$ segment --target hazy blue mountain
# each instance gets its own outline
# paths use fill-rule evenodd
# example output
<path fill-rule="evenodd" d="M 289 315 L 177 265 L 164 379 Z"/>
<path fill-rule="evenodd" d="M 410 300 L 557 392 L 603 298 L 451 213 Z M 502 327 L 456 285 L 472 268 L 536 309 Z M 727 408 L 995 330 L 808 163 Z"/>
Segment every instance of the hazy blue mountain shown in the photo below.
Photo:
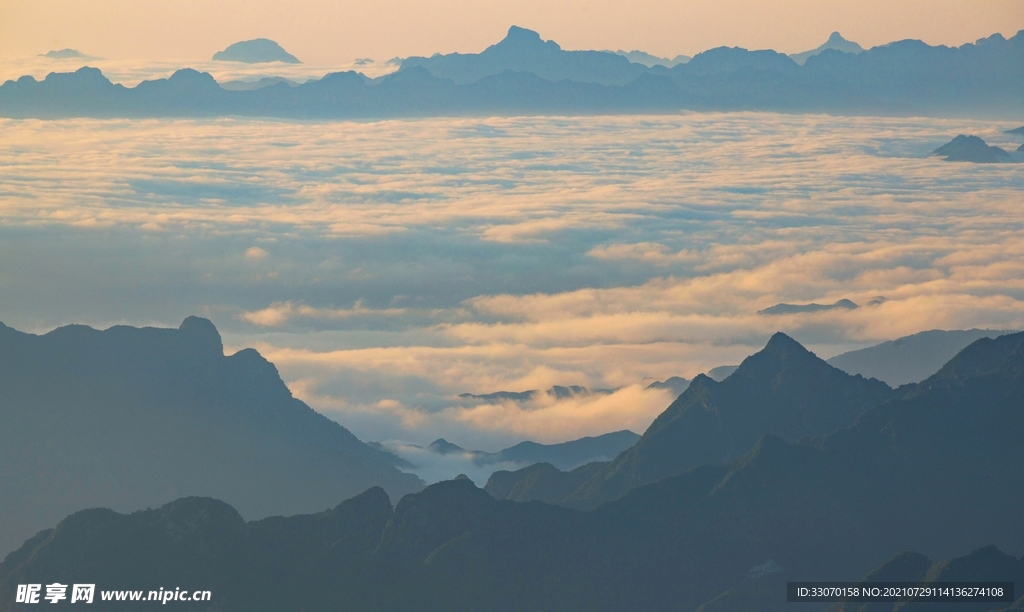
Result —
<path fill-rule="evenodd" d="M 976 136 L 969 136 L 960 134 L 948 143 L 934 150 L 931 155 L 944 157 L 946 161 L 982 163 L 998 163 L 1012 161 L 1009 153 L 999 147 L 987 145 L 984 140 Z"/>
<path fill-rule="evenodd" d="M 186 68 L 169 77 L 127 88 L 110 83 L 98 70 L 87 67 L 73 73 L 48 75 L 42 82 L 28 76 L 0 85 L 0 116 L 14 118 L 267 116 L 297 118 L 372 118 L 429 116 L 652 113 L 713 110 L 754 110 L 848 114 L 1019 117 L 1024 85 L 1024 31 L 1007 40 L 998 34 L 958 48 L 931 47 L 919 41 L 901 41 L 852 55 L 830 49 L 810 58 L 803 67 L 781 53 L 722 47 L 701 53 L 685 64 L 647 68 L 613 53 L 586 51 L 568 52 L 528 31 L 514 28 L 506 39 L 481 53 L 407 59 L 398 72 L 373 80 L 354 72 L 338 73 L 295 87 L 279 84 L 248 91 L 225 91 L 209 76 Z"/>
<path fill-rule="evenodd" d="M 975 341 L 927 380 L 864 412 L 850 427 L 791 444 L 773 436 L 762 436 L 748 453 L 724 466 L 706 465 L 638 488 L 588 513 L 536 502 L 497 500 L 465 479 L 442 482 L 402 498 L 392 512 L 383 492 L 372 490 L 326 513 L 243 523 L 235 512 L 216 500 L 191 498 L 127 516 L 100 509 L 79 512 L 32 538 L 0 565 L 0 610 L 12 609 L 14 586 L 68 574 L 119 589 L 200 583 L 215 592 L 219 610 L 464 610 L 497 609 L 505 611 L 778 610 L 785 579 L 858 581 L 866 576 L 918 577 L 927 562 L 922 581 L 1017 576 L 1022 562 L 999 551 L 1024 551 L 1024 527 L 1019 519 L 1024 495 L 1024 333 Z M 952 559 L 931 565 L 927 559 Z"/>
<path fill-rule="evenodd" d="M 51 50 L 42 55 L 42 56 L 53 59 L 85 59 L 90 57 L 77 50 L 69 48 L 58 50 Z"/>
<path fill-rule="evenodd" d="M 613 52 L 626 58 L 631 62 L 644 65 L 649 68 L 657 65 L 669 68 L 688 62 L 692 57 L 683 55 L 678 55 L 673 58 L 664 58 L 652 55 L 643 51 L 635 50 L 630 51 L 618 50 Z"/>
<path fill-rule="evenodd" d="M 647 389 L 664 389 L 670 391 L 674 396 L 678 396 L 689 387 L 690 381 L 684 378 L 676 376 L 672 376 L 664 381 L 656 381 L 646 386 Z"/>
<path fill-rule="evenodd" d="M 215 53 L 211 59 L 215 61 L 231 61 L 247 63 L 263 63 L 276 61 L 296 64 L 302 62 L 286 51 L 277 42 L 263 38 L 250 40 L 243 41 L 232 44 L 222 51 Z"/>
<path fill-rule="evenodd" d="M 398 471 L 389 456 L 364 444 L 342 426 L 320 415 L 292 396 L 272 364 L 250 348 L 225 357 L 219 333 L 209 320 L 190 317 L 177 329 L 115 327 L 102 331 L 74 324 L 37 337 L 0 325 L 0 468 L 0 550 L 5 552 L 33 533 L 75 510 L 103 505 L 123 512 L 156 506 L 185 495 L 206 495 L 223 499 L 248 518 L 319 510 L 373 486 L 381 486 L 397 497 L 423 486 L 415 476 Z"/>
<path fill-rule="evenodd" d="M 489 452 L 465 449 L 442 438 L 430 443 L 425 449 L 441 455 L 454 454 L 469 456 L 477 465 L 486 465 L 510 462 L 524 464 L 546 463 L 563 470 L 570 470 L 582 465 L 597 461 L 607 461 L 633 445 L 641 436 L 626 429 L 597 436 L 587 437 L 565 442 L 552 444 L 543 444 L 531 441 L 525 441 L 496 452 Z"/>
<path fill-rule="evenodd" d="M 840 309 L 852 310 L 858 308 L 858 305 L 847 299 L 842 299 L 830 305 L 813 303 L 800 305 L 781 303 L 765 309 L 759 310 L 757 314 L 766 315 L 791 314 L 815 312 Z"/>
<path fill-rule="evenodd" d="M 850 374 L 859 374 L 869 378 L 877 378 L 894 387 L 910 383 L 920 382 L 936 372 L 944 364 L 966 346 L 981 338 L 992 338 L 1012 332 L 1006 331 L 972 329 L 951 331 L 935 330 L 922 332 L 862 349 L 844 353 L 826 360 L 829 364 Z"/>
<path fill-rule="evenodd" d="M 220 83 L 220 88 L 231 91 L 248 91 L 255 90 L 280 83 L 283 83 L 291 87 L 299 85 L 298 82 L 282 77 L 263 77 L 254 81 L 238 80 L 228 81 Z"/>
<path fill-rule="evenodd" d="M 708 377 L 718 382 L 722 381 L 735 372 L 740 367 L 737 365 L 727 365 L 723 366 L 719 366 L 711 369 L 707 374 Z"/>
<path fill-rule="evenodd" d="M 402 63 L 402 69 L 419 66 L 425 68 L 436 77 L 450 79 L 459 84 L 473 83 L 487 76 L 497 75 L 509 71 L 532 73 L 548 81 L 568 80 L 609 85 L 624 85 L 647 71 L 646 66 L 629 62 L 627 58 L 612 52 L 596 51 L 564 51 L 555 41 L 543 41 L 538 33 L 524 28 L 512 26 L 503 40 L 478 54 L 454 54 L 406 58 Z"/>
<path fill-rule="evenodd" d="M 1024 135 L 1024 126 L 1021 127 L 1005 131 L 1009 134 Z"/>
<path fill-rule="evenodd" d="M 803 65 L 811 57 L 819 54 L 827 50 L 833 50 L 841 52 L 856 54 L 865 51 L 859 44 L 849 41 L 842 37 L 839 32 L 833 32 L 825 43 L 814 49 L 788 56 L 798 64 Z"/>

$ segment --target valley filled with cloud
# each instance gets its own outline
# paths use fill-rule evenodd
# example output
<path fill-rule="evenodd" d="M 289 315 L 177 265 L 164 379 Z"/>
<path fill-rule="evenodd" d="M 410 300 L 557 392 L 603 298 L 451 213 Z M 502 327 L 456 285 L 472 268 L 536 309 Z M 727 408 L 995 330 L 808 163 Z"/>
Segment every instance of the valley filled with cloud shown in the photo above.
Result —
<path fill-rule="evenodd" d="M 122 324 L 176 325 L 190 313 L 211 318 L 232 350 L 253 346 L 276 365 L 294 394 L 367 440 L 426 442 L 441 435 L 468 448 L 496 449 L 523 439 L 554 442 L 621 429 L 643 430 L 673 397 L 646 385 L 673 376 L 691 377 L 716 366 L 737 363 L 781 329 L 825 357 L 926 329 L 1024 329 L 1024 234 L 1020 219 L 1024 164 L 951 164 L 927 154 L 959 133 L 976 134 L 1006 149 L 1020 144 L 1002 130 L 1018 126 L 973 120 L 705 113 L 654 116 L 434 119 L 369 122 L 312 122 L 253 120 L 0 120 L 0 242 L 1 322 L 38 333 L 75 321 L 99 327 Z M 554 384 L 614 389 L 610 394 L 466 404 L 457 394 L 546 389 Z M 776 304 L 832 303 L 849 298 L 859 307 L 775 315 L 757 313 Z"/>

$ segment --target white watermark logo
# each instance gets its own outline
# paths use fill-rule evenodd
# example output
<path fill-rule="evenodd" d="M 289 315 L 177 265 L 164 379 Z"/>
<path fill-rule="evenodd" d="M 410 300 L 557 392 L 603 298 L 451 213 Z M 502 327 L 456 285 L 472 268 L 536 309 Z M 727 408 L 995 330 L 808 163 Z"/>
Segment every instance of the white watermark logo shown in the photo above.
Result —
<path fill-rule="evenodd" d="M 171 602 L 211 601 L 212 595 L 210 591 L 201 590 L 193 591 L 179 589 L 161 589 L 148 591 L 134 590 L 100 590 L 100 600 L 105 601 L 140 601 L 157 602 L 164 604 Z M 68 584 L 54 583 L 45 585 L 45 596 L 43 595 L 44 584 L 18 584 L 15 603 L 35 604 L 41 603 L 41 599 L 52 604 L 68 599 Z M 69 603 L 93 603 L 96 590 L 96 584 L 72 584 Z"/>

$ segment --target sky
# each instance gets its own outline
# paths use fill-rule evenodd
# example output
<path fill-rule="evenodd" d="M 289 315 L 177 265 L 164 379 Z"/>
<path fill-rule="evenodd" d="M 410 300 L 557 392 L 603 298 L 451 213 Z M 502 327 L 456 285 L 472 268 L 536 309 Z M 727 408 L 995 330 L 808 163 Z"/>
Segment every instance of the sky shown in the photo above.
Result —
<path fill-rule="evenodd" d="M 254 346 L 275 365 L 295 395 L 366 440 L 426 443 L 441 436 L 466 448 L 494 451 L 525 439 L 556 442 L 623 429 L 642 432 L 673 398 L 645 388 L 649 382 L 735 364 L 761 347 L 773 332 L 782 330 L 824 357 L 929 329 L 1024 329 L 1024 219 L 1020 212 L 1024 164 L 955 164 L 928 155 L 958 133 L 971 133 L 1010 150 L 1021 140 L 1003 132 L 1017 125 L 974 120 L 844 117 L 758 113 L 685 113 L 661 116 L 492 118 L 330 122 L 251 120 L 0 120 L 0 322 L 38 334 L 68 323 L 176 326 L 188 315 L 207 316 L 220 328 L 229 352 Z M 616 393 L 552 401 L 466 403 L 457 394 L 546 389 L 555 384 L 617 389 Z M 843 298 L 861 305 L 858 309 L 778 316 L 757 314 L 774 303 L 833 303 Z"/>
<path fill-rule="evenodd" d="M 531 28 L 568 49 L 640 49 L 662 56 L 689 55 L 722 45 L 795 53 L 819 46 L 833 30 L 867 47 L 913 37 L 932 44 L 960 45 L 997 32 L 1009 36 L 1024 28 L 1024 0 L 631 0 L 347 0 L 343 2 L 322 0 L 105 0 L 1 0 L 0 5 L 0 55 L 32 55 L 67 47 L 109 59 L 204 60 L 233 42 L 259 37 L 273 38 L 307 64 L 341 65 L 356 58 L 386 59 L 439 52 L 477 52 L 501 39 L 510 25 Z"/>

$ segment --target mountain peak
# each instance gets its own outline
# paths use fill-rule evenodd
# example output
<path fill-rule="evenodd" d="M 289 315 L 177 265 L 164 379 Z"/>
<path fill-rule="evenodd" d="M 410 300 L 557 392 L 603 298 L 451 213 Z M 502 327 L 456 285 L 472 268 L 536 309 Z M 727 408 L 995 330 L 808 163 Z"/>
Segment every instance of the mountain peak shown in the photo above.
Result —
<path fill-rule="evenodd" d="M 838 31 L 832 32 L 827 41 L 829 43 L 848 42 Z"/>
<path fill-rule="evenodd" d="M 561 51 L 561 47 L 554 41 L 544 41 L 541 37 L 538 32 L 513 25 L 509 29 L 505 38 L 494 46 L 501 48 L 509 47 L 518 48 L 547 48 L 551 51 Z"/>
<path fill-rule="evenodd" d="M 265 38 L 258 38 L 232 44 L 222 51 L 218 52 L 211 58 L 215 61 L 233 61 L 245 63 L 263 63 L 267 62 L 302 63 L 299 59 L 289 53 L 276 42 Z"/>
<path fill-rule="evenodd" d="M 204 352 L 214 352 L 218 355 L 223 355 L 223 345 L 221 337 L 217 329 L 211 321 L 207 319 L 195 316 L 189 316 L 183 321 L 179 327 L 179 331 L 191 340 L 194 345 L 202 348 Z"/>
<path fill-rule="evenodd" d="M 810 354 L 805 347 L 788 335 L 780 331 L 773 334 L 761 352 L 774 353 L 788 353 L 794 351 Z"/>

